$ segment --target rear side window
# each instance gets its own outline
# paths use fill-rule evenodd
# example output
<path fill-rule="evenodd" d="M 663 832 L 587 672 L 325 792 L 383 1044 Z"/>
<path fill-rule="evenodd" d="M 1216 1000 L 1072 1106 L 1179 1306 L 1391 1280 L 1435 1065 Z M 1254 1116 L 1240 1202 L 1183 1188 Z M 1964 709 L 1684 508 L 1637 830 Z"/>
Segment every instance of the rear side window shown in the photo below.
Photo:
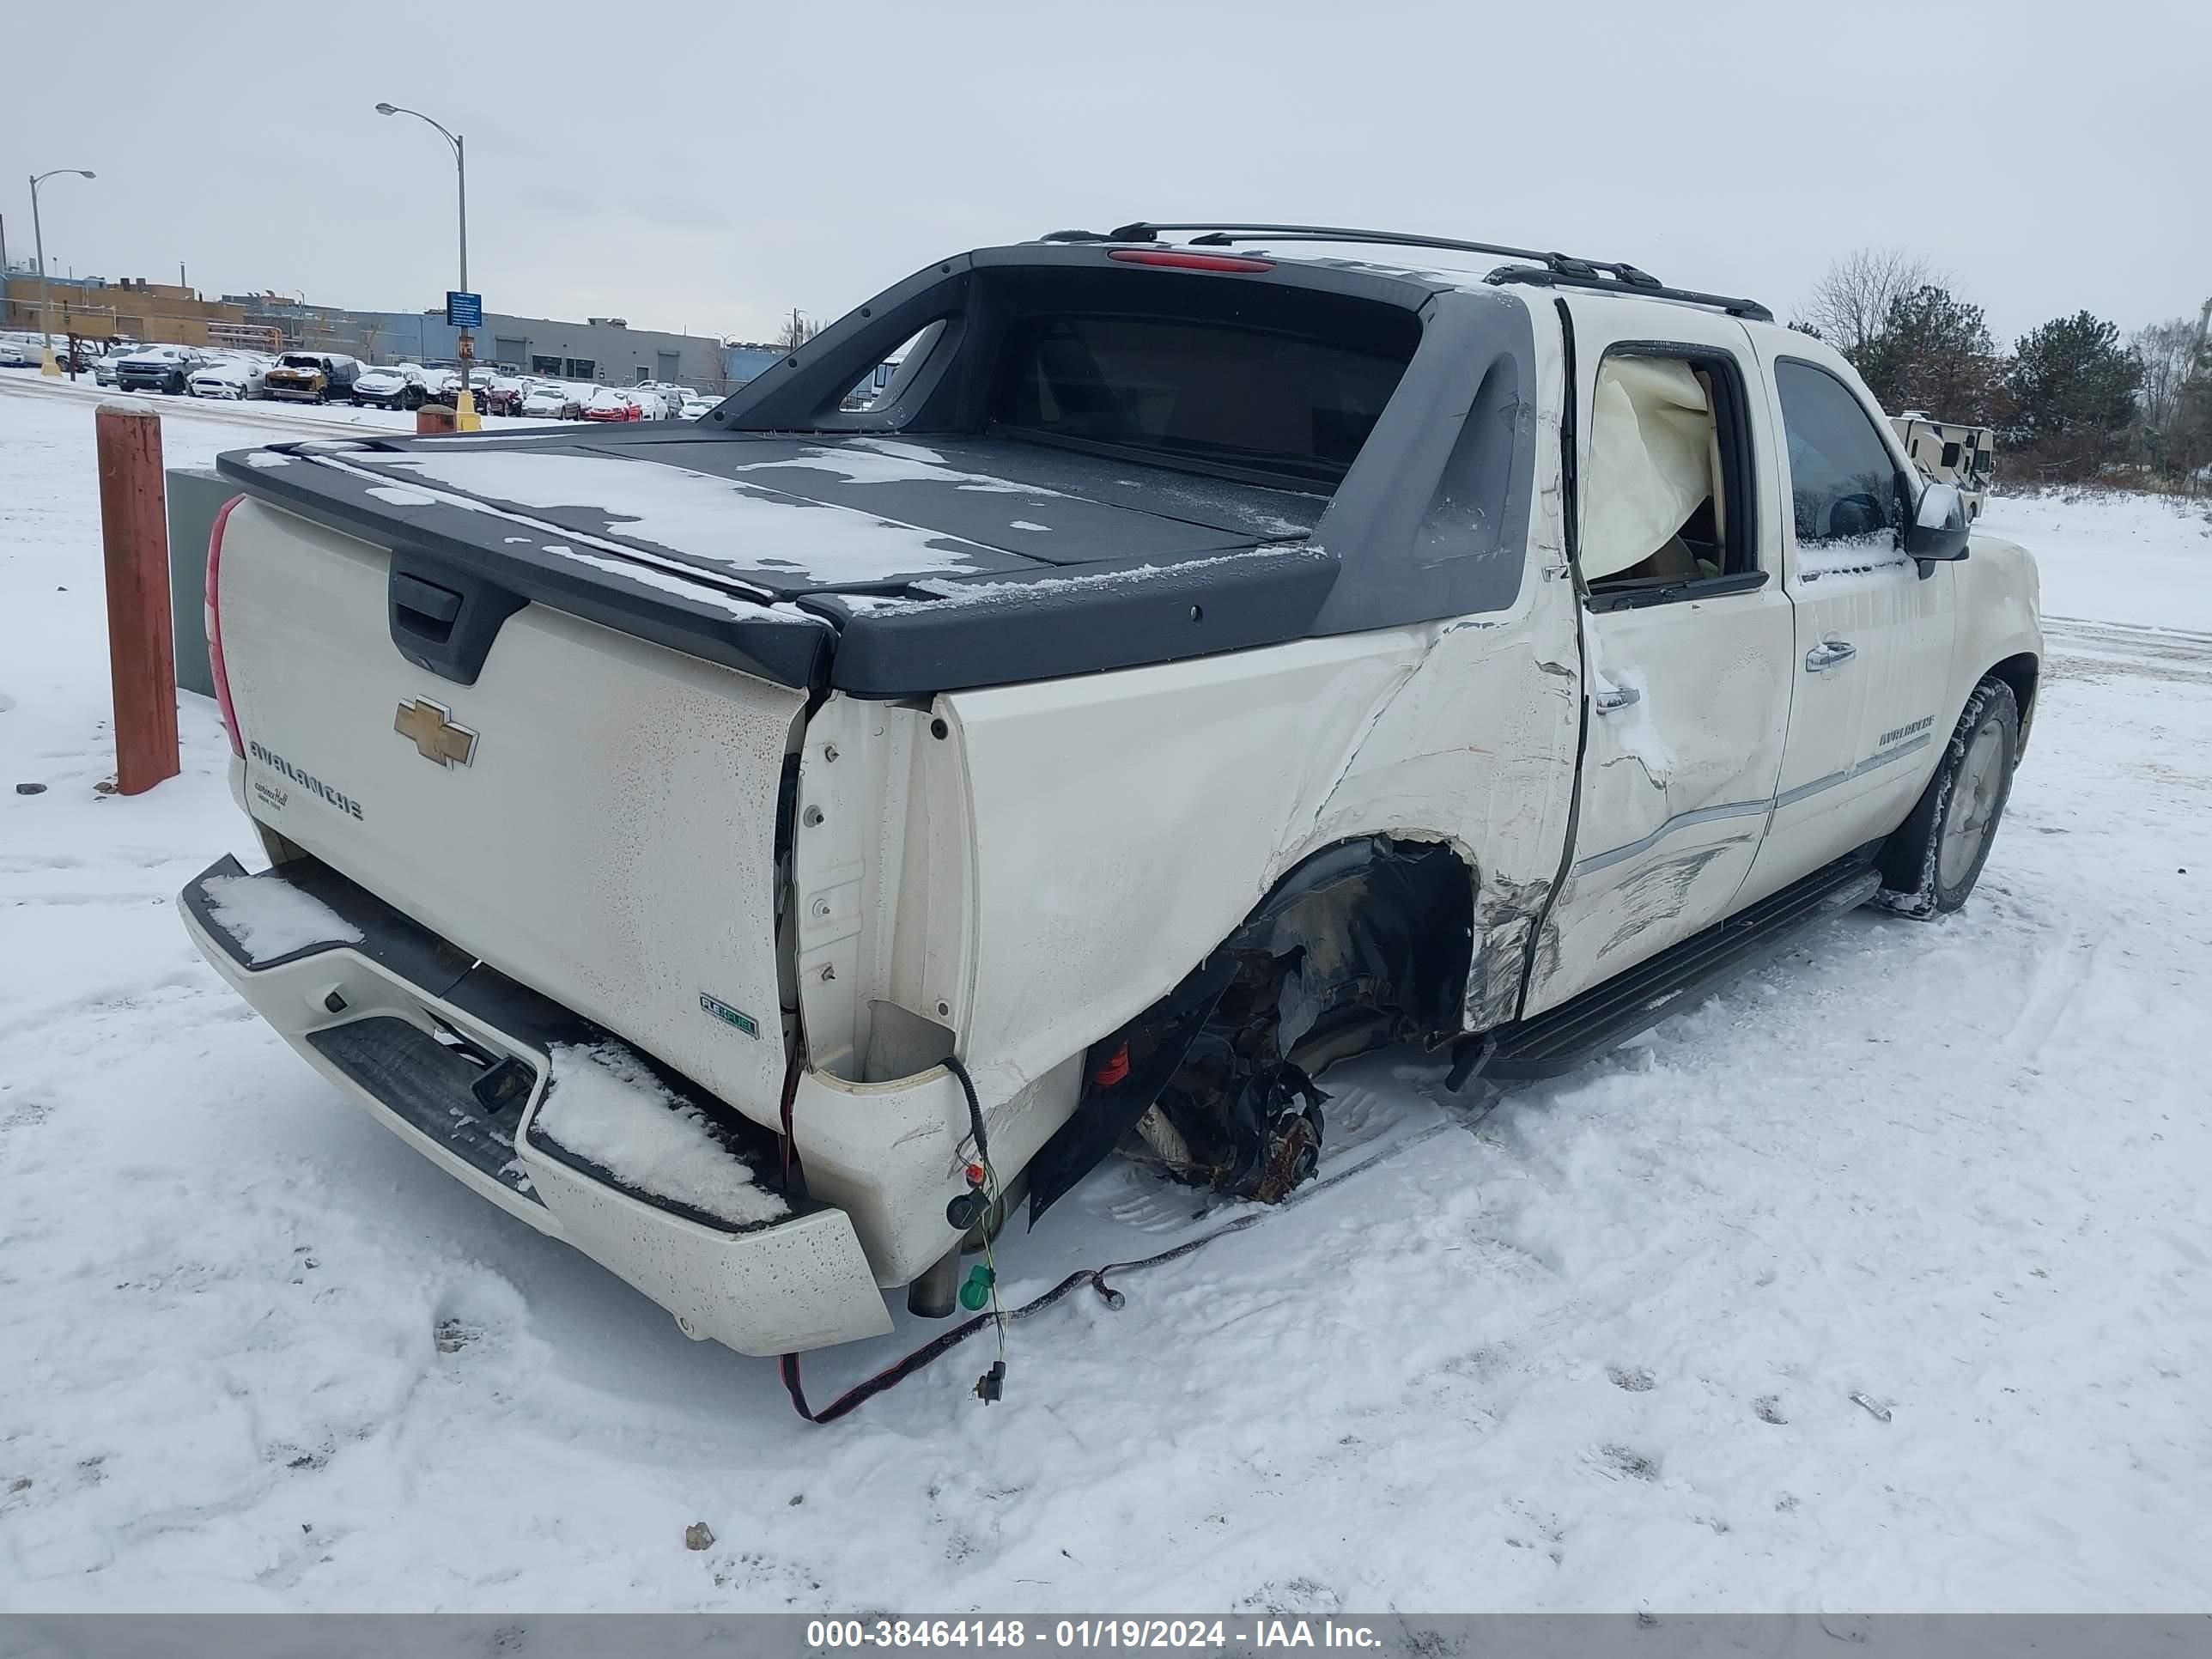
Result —
<path fill-rule="evenodd" d="M 1024 316 L 1011 327 L 1000 354 L 990 417 L 996 422 L 1037 435 L 1228 467 L 1249 468 L 1329 483 L 1340 480 L 1362 447 L 1403 374 L 1414 341 L 1407 337 L 1401 351 L 1212 321 L 1152 316 L 1061 314 Z"/>
<path fill-rule="evenodd" d="M 1893 535 L 1903 523 L 1902 498 L 1896 465 L 1858 399 L 1835 376 L 1811 364 L 1785 359 L 1775 364 L 1775 380 L 1783 410 L 1797 541 L 1802 547 Z"/>

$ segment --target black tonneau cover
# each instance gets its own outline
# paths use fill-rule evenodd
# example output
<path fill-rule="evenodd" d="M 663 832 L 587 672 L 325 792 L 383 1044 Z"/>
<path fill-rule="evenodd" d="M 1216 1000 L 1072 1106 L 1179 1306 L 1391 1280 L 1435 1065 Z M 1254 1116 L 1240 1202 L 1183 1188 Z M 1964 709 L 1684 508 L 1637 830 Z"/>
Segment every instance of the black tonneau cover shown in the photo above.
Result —
<path fill-rule="evenodd" d="M 680 422 L 654 422 L 622 430 L 289 445 L 222 456 L 219 470 L 252 494 L 396 550 L 395 571 L 453 590 L 544 603 L 787 684 L 891 697 L 1090 671 L 1267 643 L 1303 633 L 1334 583 L 1334 560 L 1304 545 L 1328 498 L 999 437 L 702 433 Z M 465 669 L 401 640 L 410 657 L 453 678 L 472 679 L 483 652 Z"/>
<path fill-rule="evenodd" d="M 892 286 L 783 358 L 698 422 L 301 445 L 222 457 L 222 473 L 256 495 L 392 549 L 391 634 L 398 650 L 429 672 L 466 684 L 480 671 L 507 616 L 535 601 L 791 685 L 892 699 L 1072 675 L 1500 610 L 1515 599 L 1527 561 L 1540 428 L 1534 315 L 1522 296 L 1429 275 L 1282 256 L 1238 258 L 1088 238 L 956 254 Z M 1244 341 L 1206 386 L 1157 367 L 1167 340 L 1120 339 L 1109 376 L 1095 349 L 1050 325 L 1000 363 L 1012 320 L 1103 316 L 1216 325 Z M 1255 354 L 1252 340 L 1340 341 L 1356 359 L 1410 358 L 1379 412 L 1370 375 L 1340 383 L 1331 359 Z M 895 356 L 899 367 L 864 407 L 845 406 Z M 1353 438 L 1358 447 L 1340 479 L 1315 483 Z M 1193 396 L 1188 424 L 1149 422 Z"/>

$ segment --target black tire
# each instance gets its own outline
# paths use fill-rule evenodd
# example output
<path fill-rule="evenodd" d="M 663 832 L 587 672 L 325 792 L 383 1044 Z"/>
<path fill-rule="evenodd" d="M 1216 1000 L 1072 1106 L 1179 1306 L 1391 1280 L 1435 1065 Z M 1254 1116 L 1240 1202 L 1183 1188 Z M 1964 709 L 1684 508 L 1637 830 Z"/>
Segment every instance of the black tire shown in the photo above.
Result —
<path fill-rule="evenodd" d="M 1911 815 L 1886 841 L 1876 861 L 1883 883 L 1880 902 L 1896 913 L 1923 919 L 1958 910 L 1970 896 L 1985 864 L 2006 805 L 2019 750 L 2020 714 L 2013 690 L 2001 680 L 1984 678 L 1971 695 L 1929 784 Z"/>

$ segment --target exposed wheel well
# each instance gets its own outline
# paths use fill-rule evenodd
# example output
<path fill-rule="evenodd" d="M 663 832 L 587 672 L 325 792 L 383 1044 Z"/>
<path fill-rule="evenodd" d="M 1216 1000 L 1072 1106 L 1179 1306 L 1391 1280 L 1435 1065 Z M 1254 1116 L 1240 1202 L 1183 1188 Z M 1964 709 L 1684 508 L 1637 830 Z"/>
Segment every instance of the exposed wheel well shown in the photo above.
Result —
<path fill-rule="evenodd" d="M 1459 1033 L 1473 945 L 1475 872 L 1449 843 L 1372 836 L 1336 843 L 1310 854 L 1286 872 L 1235 931 L 1163 998 L 1087 1050 L 1078 1108 L 1030 1164 L 1032 1218 L 1093 1167 L 1167 1091 L 1187 1109 L 1246 1088 L 1255 1073 L 1286 1066 L 1298 1073 L 1401 1040 L 1445 1041 Z"/>

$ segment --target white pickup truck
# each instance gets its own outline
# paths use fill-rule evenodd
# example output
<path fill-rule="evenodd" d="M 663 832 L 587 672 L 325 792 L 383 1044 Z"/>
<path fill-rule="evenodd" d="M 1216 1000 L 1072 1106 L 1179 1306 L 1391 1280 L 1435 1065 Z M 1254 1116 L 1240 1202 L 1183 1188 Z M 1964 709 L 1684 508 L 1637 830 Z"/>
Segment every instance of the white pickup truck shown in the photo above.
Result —
<path fill-rule="evenodd" d="M 698 1337 L 773 1354 L 885 1332 L 887 1290 L 948 1313 L 967 1249 L 1025 1199 L 1033 1219 L 1125 1141 L 1184 1180 L 1273 1200 L 1310 1175 L 1328 1119 L 1322 1068 L 1382 1044 L 1424 1045 L 1458 1084 L 1557 1073 L 1650 1024 L 1820 915 L 1874 898 L 1922 915 L 1962 902 L 1984 860 L 2033 712 L 2041 655 L 2034 566 L 2018 547 L 1970 533 L 1955 489 L 1918 481 L 1888 422 L 1840 357 L 1748 301 L 1664 287 L 1635 268 L 1480 244 L 1322 228 L 1132 226 L 951 257 L 884 291 L 695 422 L 276 446 L 222 458 L 239 490 L 212 538 L 206 595 L 234 789 L 272 867 L 218 862 L 184 891 L 185 921 L 204 954 L 326 1079 L 453 1177 L 623 1275 Z M 1488 276 L 1418 269 L 1427 248 L 1502 258 Z M 896 374 L 864 408 L 848 394 L 890 358 Z M 1324 243 L 1370 245 L 1374 259 L 1317 257 Z"/>

